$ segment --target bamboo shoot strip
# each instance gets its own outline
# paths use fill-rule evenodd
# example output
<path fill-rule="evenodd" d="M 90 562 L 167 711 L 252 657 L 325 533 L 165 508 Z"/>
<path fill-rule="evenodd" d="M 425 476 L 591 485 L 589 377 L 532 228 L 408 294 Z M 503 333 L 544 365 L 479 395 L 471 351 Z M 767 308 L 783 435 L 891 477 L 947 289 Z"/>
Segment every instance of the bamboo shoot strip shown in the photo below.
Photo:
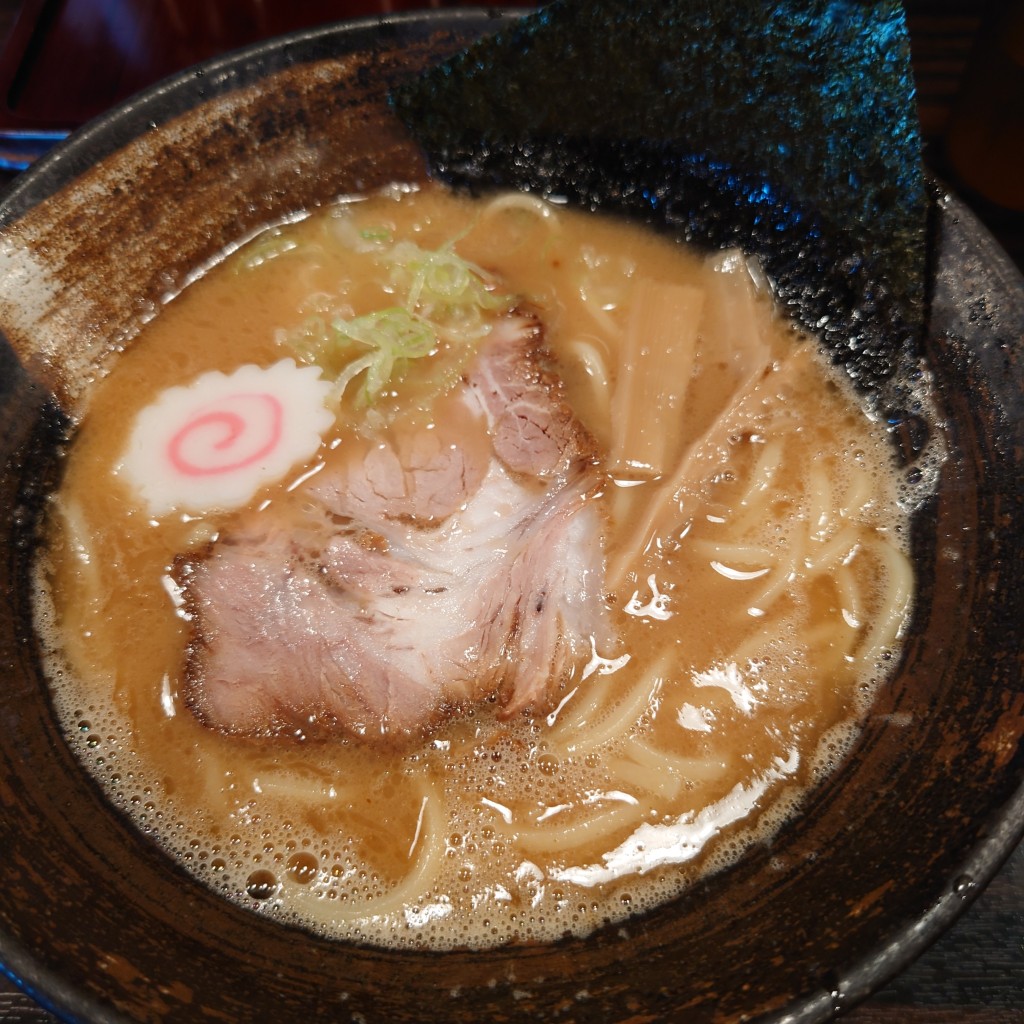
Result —
<path fill-rule="evenodd" d="M 763 378 L 772 365 L 771 353 L 761 327 L 763 311 L 757 309 L 760 299 L 744 261 L 733 254 L 726 254 L 720 261 L 719 272 L 713 276 L 715 295 L 702 295 L 701 317 L 694 323 L 704 341 L 726 360 L 734 377 L 725 406 L 711 411 L 711 420 L 698 440 L 687 446 L 681 456 L 662 453 L 668 463 L 666 472 L 659 473 L 658 490 L 633 528 L 631 541 L 623 546 L 609 567 L 608 578 L 613 590 L 622 584 L 630 567 L 644 552 L 661 526 L 671 505 L 677 503 L 681 491 L 712 438 L 726 434 L 759 380 Z M 691 347 L 691 374 L 694 355 Z M 629 344 L 640 344 L 632 337 Z"/>
<path fill-rule="evenodd" d="M 637 281 L 630 294 L 630 308 L 612 401 L 612 437 L 610 460 L 611 472 L 650 477 L 661 476 L 676 456 L 669 446 L 677 434 L 672 425 L 681 419 L 688 384 L 693 372 L 695 344 L 704 302 L 704 293 L 700 288 L 644 278 Z"/>

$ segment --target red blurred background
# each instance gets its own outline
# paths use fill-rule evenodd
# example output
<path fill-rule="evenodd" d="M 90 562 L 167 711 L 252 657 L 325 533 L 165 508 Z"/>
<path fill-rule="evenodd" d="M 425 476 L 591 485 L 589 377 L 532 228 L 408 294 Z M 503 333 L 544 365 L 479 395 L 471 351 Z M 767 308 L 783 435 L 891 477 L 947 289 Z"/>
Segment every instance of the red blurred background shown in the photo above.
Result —
<path fill-rule="evenodd" d="M 0 168 L 21 168 L 73 128 L 162 77 L 204 59 L 287 31 L 350 18 L 374 16 L 409 9 L 500 5 L 459 0 L 0 0 Z M 972 204 L 1020 266 L 1024 260 L 1024 0 L 906 0 L 926 159 L 933 170 L 955 186 Z M 499 6 L 522 9 L 535 4 L 512 0 Z"/>
<path fill-rule="evenodd" d="M 403 10 L 470 5 L 424 0 L 258 0 L 24 0 L 17 8 L 0 66 L 0 130 L 64 129 L 81 123 L 156 80 L 182 68 L 241 46 L 297 29 L 339 20 Z"/>

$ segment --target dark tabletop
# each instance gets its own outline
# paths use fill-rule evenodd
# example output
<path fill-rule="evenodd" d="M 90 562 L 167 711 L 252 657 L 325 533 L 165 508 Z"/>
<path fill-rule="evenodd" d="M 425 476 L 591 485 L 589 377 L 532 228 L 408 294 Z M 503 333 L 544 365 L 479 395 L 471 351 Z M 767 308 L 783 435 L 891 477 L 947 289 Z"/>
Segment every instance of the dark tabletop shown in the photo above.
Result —
<path fill-rule="evenodd" d="M 844 1017 L 852 1024 L 1006 1024 L 1024 1021 L 1024 849 L 1019 847 L 989 886 L 974 900 L 954 927 L 884 989 Z M 1012 6 L 1020 10 L 1021 41 L 1024 42 L 1024 3 L 993 0 L 908 0 L 907 5 L 922 127 L 929 166 L 964 195 L 1019 267 L 1024 271 L 1024 214 L 1009 212 L 971 190 L 950 160 L 946 142 L 952 113 L 973 79 L 971 54 L 985 43 L 985 25 Z M 51 28 L 74 13 L 79 17 L 76 30 L 60 40 L 61 47 L 84 45 L 82 13 L 122 11 L 134 6 L 151 12 L 160 6 L 153 0 L 0 0 L 0 40 L 10 43 L 16 34 L 48 17 Z M 9 66 L 0 66 L 0 86 L 8 90 L 0 104 L 20 101 L 23 113 L 30 99 L 44 106 L 27 113 L 51 119 L 48 128 L 59 128 L 61 115 L 72 125 L 86 112 L 81 103 L 108 104 L 119 98 L 118 90 L 145 85 L 146 62 L 122 73 L 118 82 L 93 80 L 94 94 L 75 92 L 80 108 L 65 112 L 52 106 L 60 96 L 26 92 L 24 81 L 15 81 Z M 301 9 L 305 23 L 338 19 L 367 11 L 422 6 L 448 6 L 448 2 L 346 2 L 342 0 L 304 0 L 297 4 L 280 5 L 282 11 Z M 0 974 L 0 1023 L 47 1022 L 55 1020 Z M 265 30 L 272 34 L 294 26 L 265 15 L 277 6 L 264 0 L 258 6 L 264 20 L 241 27 L 242 37 L 225 40 L 209 37 L 197 42 L 207 51 L 196 54 L 202 58 L 222 44 L 246 42 Z M 179 0 L 178 10 L 223 4 L 229 10 L 244 10 L 245 0 L 202 0 L 201 4 Z M 1019 119 L 1024 107 L 1024 92 L 1001 102 Z M 1019 53 L 1018 80 L 1024 84 L 1024 53 Z M 15 172 L 0 172 L 0 184 L 11 179 Z M 9 65 L 11 45 L 4 48 Z M 23 91 L 15 98 L 14 85 Z"/>

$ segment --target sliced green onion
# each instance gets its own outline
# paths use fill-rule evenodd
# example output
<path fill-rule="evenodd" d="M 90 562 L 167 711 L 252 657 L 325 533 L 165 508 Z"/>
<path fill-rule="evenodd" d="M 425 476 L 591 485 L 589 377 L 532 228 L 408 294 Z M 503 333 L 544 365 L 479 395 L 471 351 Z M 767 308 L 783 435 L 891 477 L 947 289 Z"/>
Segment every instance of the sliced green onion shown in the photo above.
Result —
<path fill-rule="evenodd" d="M 450 245 L 437 250 L 423 250 L 413 242 L 405 241 L 395 245 L 384 257 L 390 265 L 392 283 L 396 290 L 406 294 L 406 306 L 431 318 L 451 318 L 486 310 L 510 309 L 513 304 L 512 296 L 496 293 L 487 287 L 487 273 L 457 254 Z"/>
<path fill-rule="evenodd" d="M 366 376 L 359 396 L 361 404 L 368 404 L 388 386 L 398 361 L 422 358 L 431 354 L 437 346 L 437 335 L 427 321 L 402 307 L 392 307 L 346 321 L 339 318 L 332 325 L 339 335 L 374 350 L 371 361 L 366 365 Z"/>
<path fill-rule="evenodd" d="M 424 375 L 429 388 L 442 391 L 453 385 L 476 344 L 488 333 L 493 315 L 513 309 L 516 297 L 495 291 L 485 271 L 456 254 L 451 244 L 436 250 L 425 250 L 409 240 L 378 250 L 372 258 L 387 267 L 392 288 L 402 303 L 350 319 L 336 317 L 328 323 L 320 316 L 313 316 L 281 339 L 304 361 L 319 364 L 335 382 L 335 396 L 339 403 L 356 376 L 365 374 L 356 398 L 357 407 L 369 407 L 404 370 L 406 362 L 432 356 L 444 349 L 447 353 L 435 368 Z M 378 228 L 360 232 L 364 240 L 376 239 Z"/>

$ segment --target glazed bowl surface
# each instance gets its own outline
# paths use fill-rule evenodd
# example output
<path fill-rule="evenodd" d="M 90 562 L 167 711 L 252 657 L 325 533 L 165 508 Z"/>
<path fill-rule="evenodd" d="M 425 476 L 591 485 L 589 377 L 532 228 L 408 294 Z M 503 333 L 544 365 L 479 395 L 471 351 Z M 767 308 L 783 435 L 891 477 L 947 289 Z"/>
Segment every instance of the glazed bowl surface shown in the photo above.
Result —
<path fill-rule="evenodd" d="M 386 952 L 322 940 L 244 911 L 202 887 L 109 805 L 68 747 L 53 713 L 32 623 L 30 580 L 39 524 L 59 470 L 58 448 L 91 380 L 163 300 L 228 244 L 284 214 L 397 180 L 422 180 L 424 159 L 385 102 L 389 87 L 502 23 L 494 13 L 465 12 L 373 19 L 297 34 L 227 56 L 169 80 L 86 127 L 28 172 L 0 200 L 0 432 L 4 559 L 0 644 L 5 683 L 0 699 L 5 741 L 0 747 L 0 848 L 5 852 L 0 900 L 0 962 L 36 997 L 67 1019 L 87 1021 L 263 1020 L 287 1021 L 600 1021 L 823 1020 L 859 1001 L 907 964 L 957 916 L 1010 853 L 1024 828 L 1024 680 L 1021 669 L 1024 414 L 1024 281 L 967 209 L 950 195 L 934 196 L 929 319 L 923 353 L 934 410 L 892 409 L 892 429 L 906 461 L 913 462 L 925 436 L 941 435 L 946 452 L 935 497 L 914 520 L 914 553 L 920 592 L 902 663 L 872 709 L 852 755 L 815 792 L 777 838 L 655 912 L 580 940 L 479 952 Z"/>

